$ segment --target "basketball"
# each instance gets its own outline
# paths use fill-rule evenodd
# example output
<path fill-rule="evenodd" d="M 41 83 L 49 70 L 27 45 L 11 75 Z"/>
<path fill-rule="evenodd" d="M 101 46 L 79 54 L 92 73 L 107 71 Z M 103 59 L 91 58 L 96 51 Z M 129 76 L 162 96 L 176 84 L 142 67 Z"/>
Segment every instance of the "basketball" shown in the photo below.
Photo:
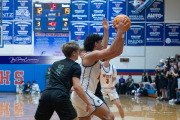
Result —
<path fill-rule="evenodd" d="M 125 28 L 124 32 L 125 32 L 129 29 L 131 25 L 131 21 L 128 16 L 124 15 L 118 15 L 118 17 L 117 15 L 113 21 L 113 26 L 116 31 L 118 31 L 114 23 L 118 24 L 119 22 L 119 18 L 122 18 L 120 19 L 122 22 L 124 16 L 126 18 L 128 23 L 129 23 Z"/>

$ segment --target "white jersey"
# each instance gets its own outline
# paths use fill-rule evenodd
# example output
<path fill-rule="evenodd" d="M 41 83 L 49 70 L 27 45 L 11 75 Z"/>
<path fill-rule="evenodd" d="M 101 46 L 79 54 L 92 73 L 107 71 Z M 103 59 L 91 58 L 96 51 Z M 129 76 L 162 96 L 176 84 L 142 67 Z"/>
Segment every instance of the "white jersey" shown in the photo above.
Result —
<path fill-rule="evenodd" d="M 100 80 L 102 89 L 103 88 L 108 88 L 106 89 L 111 88 L 111 86 L 113 81 L 113 77 L 116 77 L 117 73 L 115 66 L 114 66 L 111 64 L 110 63 L 108 68 L 106 68 L 102 65 L 104 64 L 102 63 L 101 73 Z"/>
<path fill-rule="evenodd" d="M 82 57 L 81 70 L 81 85 L 82 87 L 85 92 L 90 92 L 94 94 L 95 94 L 95 91 L 97 87 L 97 85 L 99 81 L 101 69 L 101 61 L 99 61 L 95 62 L 92 66 L 84 66 L 83 63 L 83 59 Z M 83 57 L 89 53 L 90 52 L 86 53 Z"/>

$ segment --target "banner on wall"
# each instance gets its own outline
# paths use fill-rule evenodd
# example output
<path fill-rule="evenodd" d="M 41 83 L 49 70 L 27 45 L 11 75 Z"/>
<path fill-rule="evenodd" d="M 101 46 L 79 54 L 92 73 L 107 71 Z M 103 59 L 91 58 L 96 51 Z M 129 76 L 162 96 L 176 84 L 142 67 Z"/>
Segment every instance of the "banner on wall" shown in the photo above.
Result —
<path fill-rule="evenodd" d="M 12 44 L 13 42 L 13 22 L 9 21 L 3 21 L 3 25 L 2 23 L 3 29 L 3 38 L 4 44 Z"/>
<path fill-rule="evenodd" d="M 72 13 L 71 20 L 74 21 L 88 21 L 88 0 L 80 0 L 82 1 L 76 0 L 72 0 L 71 3 L 72 3 L 71 6 L 71 12 L 72 10 L 71 15 Z"/>
<path fill-rule="evenodd" d="M 109 21 L 113 21 L 116 16 L 122 14 L 126 15 L 126 0 L 110 0 L 109 3 Z"/>
<path fill-rule="evenodd" d="M 71 40 L 74 40 L 78 42 L 78 44 L 82 46 L 84 44 L 84 40 L 88 34 L 88 23 L 78 22 L 79 23 L 75 22 L 77 23 L 71 23 Z"/>
<path fill-rule="evenodd" d="M 165 46 L 180 46 L 180 23 L 166 23 L 165 26 Z"/>
<path fill-rule="evenodd" d="M 58 59 L 61 58 L 65 58 L 64 54 L 62 52 L 61 47 L 64 43 L 69 42 L 69 33 L 63 33 L 65 32 L 59 33 L 55 32 L 57 33 L 51 32 L 52 33 L 39 32 L 35 32 L 34 35 L 34 55 L 37 56 L 51 56 L 58 57 Z"/>
<path fill-rule="evenodd" d="M 164 32 L 164 23 L 146 23 L 146 46 L 163 46 Z"/>
<path fill-rule="evenodd" d="M 107 18 L 107 1 L 105 0 L 90 0 L 90 21 L 102 21 L 102 19 Z"/>
<path fill-rule="evenodd" d="M 146 12 L 146 21 L 149 22 L 164 22 L 164 0 L 157 0 L 150 6 L 151 7 L 147 9 Z"/>
<path fill-rule="evenodd" d="M 26 20 L 24 21 L 32 20 L 32 0 L 14 0 L 14 20 Z"/>
<path fill-rule="evenodd" d="M 144 46 L 145 34 L 145 24 L 143 23 L 132 23 L 130 28 L 127 32 L 127 45 L 130 46 Z"/>
<path fill-rule="evenodd" d="M 108 45 L 111 45 L 115 38 L 117 33 L 114 28 L 112 23 L 111 25 L 110 23 L 109 30 L 109 38 Z M 126 45 L 126 33 L 125 31 L 124 38 L 124 45 Z"/>
<path fill-rule="evenodd" d="M 14 44 L 20 44 L 25 45 L 32 44 L 32 22 L 14 22 Z"/>
<path fill-rule="evenodd" d="M 140 5 L 144 3 L 142 0 L 137 2 L 139 3 L 135 6 L 134 5 L 134 0 L 128 0 L 128 17 L 129 17 L 131 21 L 137 21 L 141 22 L 145 21 L 145 12 L 144 10 L 141 14 L 135 13 L 135 11 Z"/>
<path fill-rule="evenodd" d="M 104 30 L 102 26 L 102 23 L 90 23 L 90 33 L 98 34 L 96 33 L 100 34 L 98 35 L 104 36 Z"/>
<path fill-rule="evenodd" d="M 2 3 L 3 9 L 3 15 L 2 13 L 3 20 L 13 20 L 14 15 L 13 10 L 14 6 L 13 5 L 13 0 L 3 0 L 3 5 Z M 1 3 L 0 1 L 0 5 L 1 7 Z M 0 12 L 1 14 L 1 10 L 0 8 Z"/>

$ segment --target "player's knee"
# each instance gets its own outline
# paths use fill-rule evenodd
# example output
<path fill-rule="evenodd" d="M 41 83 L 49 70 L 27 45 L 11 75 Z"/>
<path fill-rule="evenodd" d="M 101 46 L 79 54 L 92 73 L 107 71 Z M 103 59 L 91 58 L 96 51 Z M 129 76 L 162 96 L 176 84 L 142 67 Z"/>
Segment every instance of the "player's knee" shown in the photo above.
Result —
<path fill-rule="evenodd" d="M 119 109 L 123 109 L 122 108 L 121 104 L 117 104 L 117 108 Z"/>
<path fill-rule="evenodd" d="M 110 120 L 114 120 L 115 119 L 113 114 L 112 113 L 111 111 L 108 116 L 109 116 L 108 119 Z"/>

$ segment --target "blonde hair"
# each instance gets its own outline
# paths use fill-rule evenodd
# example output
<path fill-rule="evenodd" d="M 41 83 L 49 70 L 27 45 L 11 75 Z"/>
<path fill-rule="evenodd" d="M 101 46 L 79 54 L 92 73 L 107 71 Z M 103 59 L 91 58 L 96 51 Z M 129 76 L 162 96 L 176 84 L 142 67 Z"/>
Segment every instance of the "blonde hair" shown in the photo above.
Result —
<path fill-rule="evenodd" d="M 73 40 L 72 41 L 65 43 L 61 46 L 62 51 L 67 58 L 71 57 L 72 52 L 75 51 L 75 53 L 78 49 L 79 51 L 79 44 Z"/>
<path fill-rule="evenodd" d="M 85 47 L 80 47 L 79 52 L 79 54 L 83 52 L 84 50 L 86 52 L 84 48 Z"/>

